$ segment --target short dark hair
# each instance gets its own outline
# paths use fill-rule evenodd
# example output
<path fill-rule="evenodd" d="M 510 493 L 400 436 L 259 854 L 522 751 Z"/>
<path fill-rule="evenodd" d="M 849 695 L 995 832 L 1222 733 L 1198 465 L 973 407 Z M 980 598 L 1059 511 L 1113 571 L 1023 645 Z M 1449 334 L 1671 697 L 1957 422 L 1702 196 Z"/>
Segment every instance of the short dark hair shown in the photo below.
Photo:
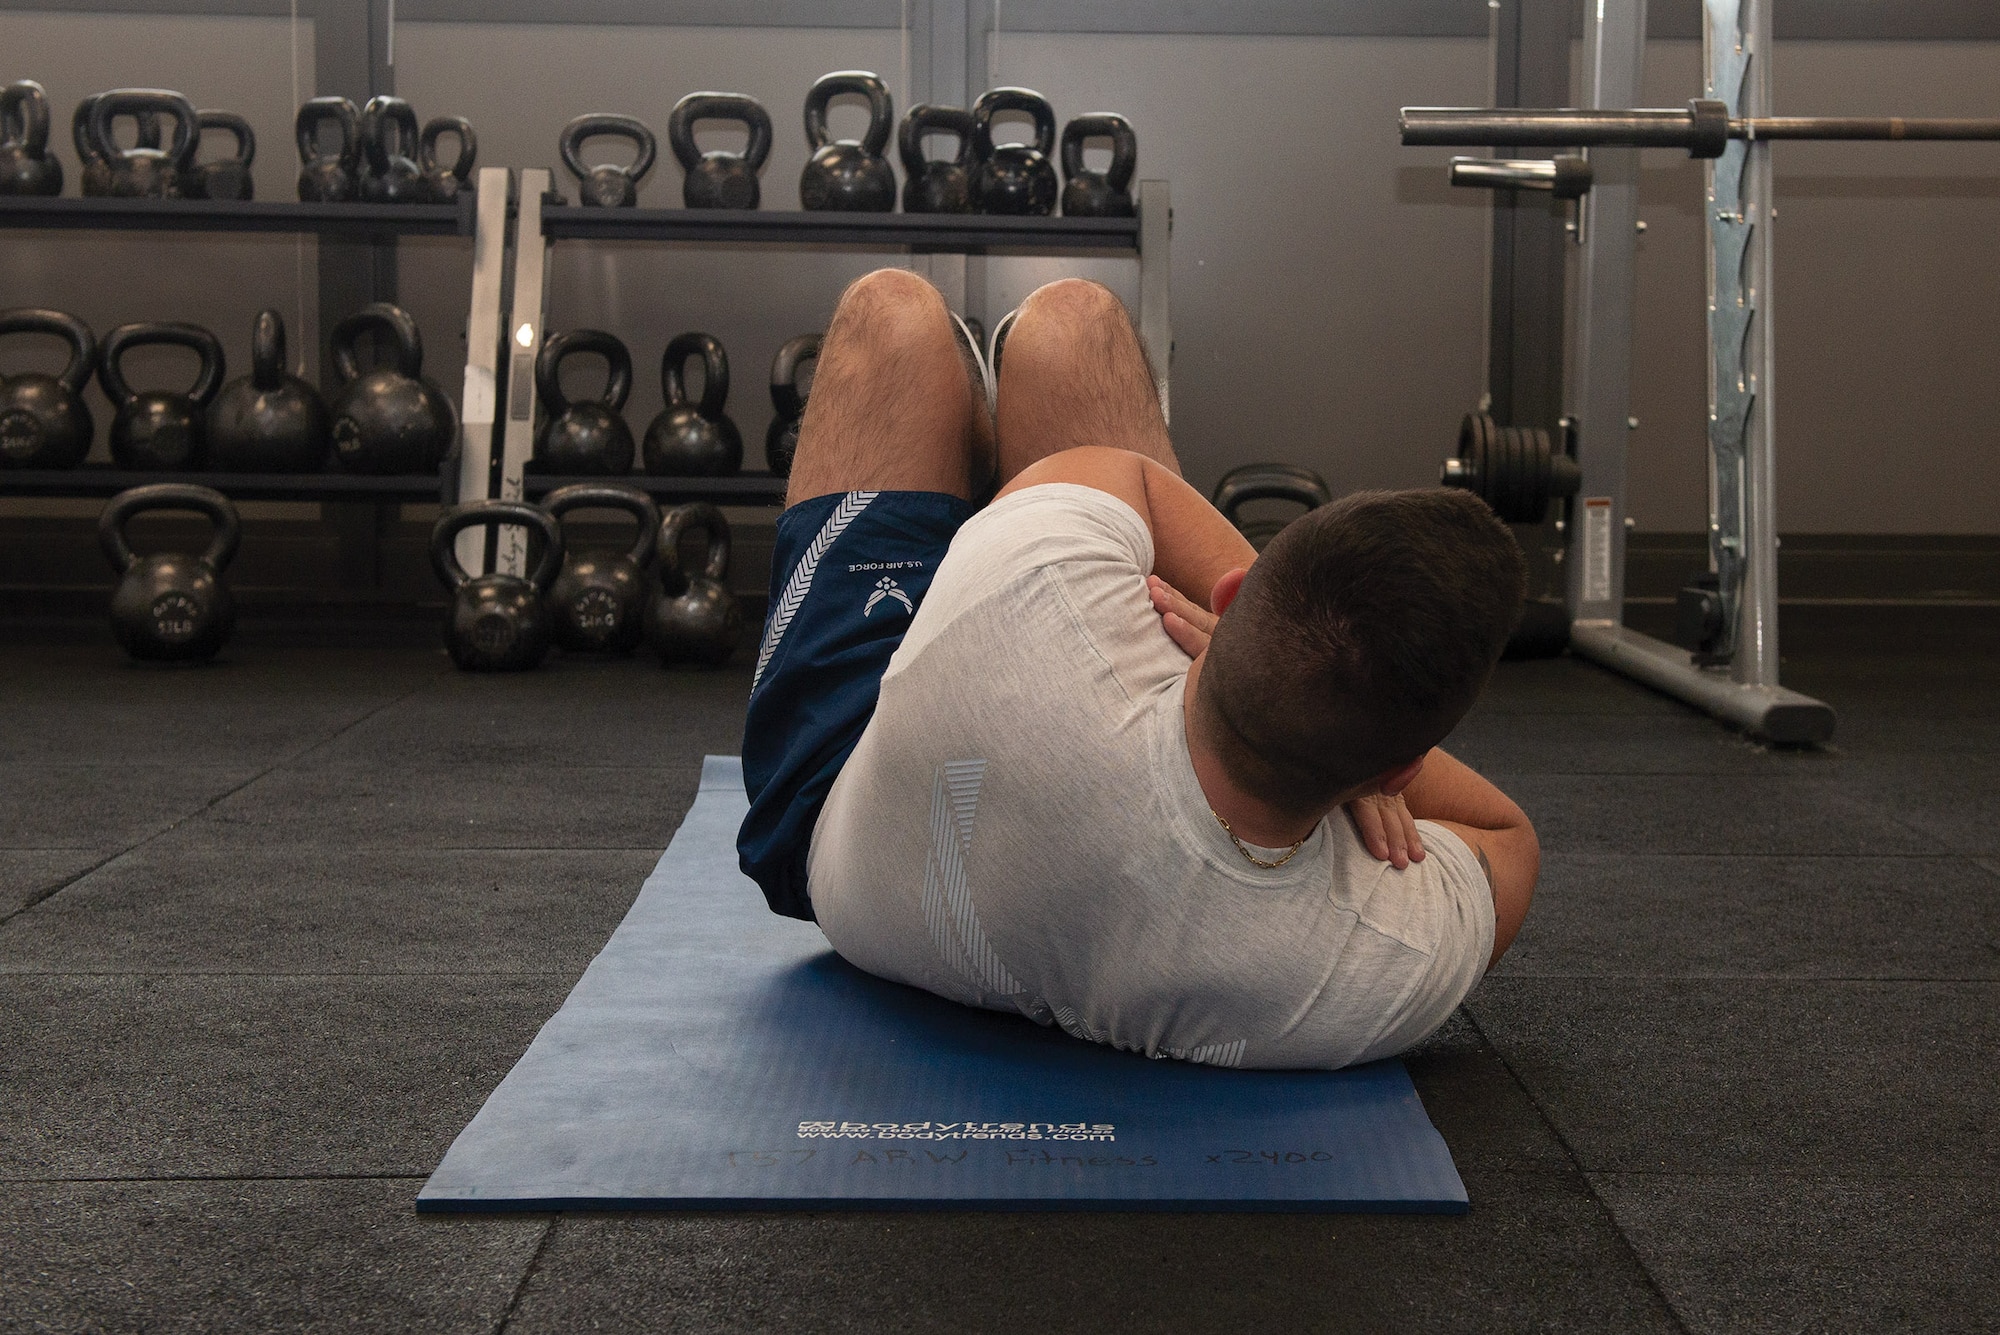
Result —
<path fill-rule="evenodd" d="M 1463 490 L 1361 491 L 1309 513 L 1280 531 L 1251 569 L 1215 629 L 1198 681 L 1193 720 L 1236 784 L 1281 812 L 1306 815 L 1371 778 L 1418 758 L 1444 738 L 1476 700 L 1518 619 L 1526 585 L 1523 557 L 1510 532 L 1481 500 Z"/>

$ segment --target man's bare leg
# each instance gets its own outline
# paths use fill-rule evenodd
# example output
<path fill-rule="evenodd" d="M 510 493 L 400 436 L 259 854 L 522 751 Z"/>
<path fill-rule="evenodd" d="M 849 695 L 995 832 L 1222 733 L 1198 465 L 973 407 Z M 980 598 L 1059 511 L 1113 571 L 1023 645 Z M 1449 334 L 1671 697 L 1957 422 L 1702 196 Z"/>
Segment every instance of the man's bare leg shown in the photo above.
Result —
<path fill-rule="evenodd" d="M 1158 391 L 1143 347 L 1122 302 L 1102 285 L 1082 279 L 1065 279 L 1040 287 L 1024 302 L 1006 338 L 1000 363 L 997 417 L 1000 481 L 1003 486 L 1024 468 L 1043 457 L 1081 446 L 1107 446 L 1133 450 L 1180 473 L 1159 403 Z"/>
<path fill-rule="evenodd" d="M 970 499 L 992 474 L 993 432 L 983 393 L 943 299 L 928 281 L 904 269 L 881 269 L 854 281 L 841 296 L 816 365 L 787 492 L 788 506 L 825 494 L 862 490 L 933 491 Z"/>

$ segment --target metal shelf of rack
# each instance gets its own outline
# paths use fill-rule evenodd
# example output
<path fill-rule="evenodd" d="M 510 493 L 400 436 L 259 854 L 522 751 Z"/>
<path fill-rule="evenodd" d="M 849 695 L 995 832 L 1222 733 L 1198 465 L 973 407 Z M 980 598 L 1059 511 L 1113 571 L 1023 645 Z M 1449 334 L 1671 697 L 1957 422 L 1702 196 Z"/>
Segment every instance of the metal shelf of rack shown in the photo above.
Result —
<path fill-rule="evenodd" d="M 270 474 L 227 472 L 126 470 L 113 467 L 87 465 L 73 469 L 0 469 L 0 497 L 110 497 L 130 488 L 160 482 L 186 483 L 210 488 L 237 500 L 269 500 L 315 502 L 366 501 L 421 503 L 449 502 L 448 489 L 455 479 L 449 474 L 369 475 L 337 473 L 309 474 Z"/>
<path fill-rule="evenodd" d="M 557 476 L 528 472 L 522 481 L 527 498 L 536 499 L 559 487 L 580 483 L 622 485 L 642 491 L 655 500 L 668 503 L 706 501 L 719 505 L 757 506 L 783 506 L 788 480 L 760 470 L 722 477 L 662 476 L 635 474 L 603 476 Z"/>
<path fill-rule="evenodd" d="M 428 205 L 176 200 L 129 198 L 0 197 L 0 227 L 66 230 L 98 230 L 473 236 L 474 206 L 470 191 L 454 205 Z"/>
<path fill-rule="evenodd" d="M 1138 251 L 1140 243 L 1139 218 L 1083 218 L 683 209 L 600 208 L 544 205 L 541 214 L 542 233 L 547 240 L 610 240 L 832 245 L 858 248 L 893 247 L 929 253 L 978 252 L 995 249 L 1074 253 Z"/>

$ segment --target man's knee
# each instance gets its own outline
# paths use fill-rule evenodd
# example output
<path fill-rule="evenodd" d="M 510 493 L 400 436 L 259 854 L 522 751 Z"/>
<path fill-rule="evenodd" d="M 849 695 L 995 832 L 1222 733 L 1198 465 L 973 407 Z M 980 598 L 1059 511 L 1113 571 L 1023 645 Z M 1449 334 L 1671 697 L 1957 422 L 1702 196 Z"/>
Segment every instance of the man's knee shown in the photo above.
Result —
<path fill-rule="evenodd" d="M 890 335 L 903 330 L 932 332 L 947 312 L 941 293 L 926 279 L 905 269 L 882 268 L 860 277 L 848 286 L 838 304 L 834 321 L 856 328 Z"/>
<path fill-rule="evenodd" d="M 1102 284 L 1082 278 L 1064 278 L 1042 286 L 1034 291 L 1023 305 L 1022 318 L 1034 316 L 1038 322 L 1044 321 L 1053 326 L 1082 326 L 1111 322 L 1129 329 L 1130 318 L 1120 299 Z"/>

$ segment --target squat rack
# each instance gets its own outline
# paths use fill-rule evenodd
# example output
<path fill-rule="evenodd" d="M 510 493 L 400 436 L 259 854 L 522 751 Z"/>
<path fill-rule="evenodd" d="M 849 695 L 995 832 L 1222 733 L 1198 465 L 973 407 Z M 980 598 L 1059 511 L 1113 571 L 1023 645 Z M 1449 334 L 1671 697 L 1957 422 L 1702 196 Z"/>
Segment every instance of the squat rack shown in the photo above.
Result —
<path fill-rule="evenodd" d="M 1579 212 L 1580 270 L 1572 293 L 1578 333 L 1565 397 L 1583 483 L 1563 529 L 1570 553 L 1566 591 L 1574 650 L 1760 736 L 1786 744 L 1829 741 L 1836 721 L 1829 705 L 1779 685 L 1774 452 L 1774 371 L 1771 288 L 1773 195 L 1770 143 L 1775 140 L 2000 140 L 2000 120 L 1770 116 L 1771 0 L 1703 0 L 1704 95 L 1683 109 L 1636 109 L 1645 34 L 1645 0 L 1600 0 L 1586 10 L 1587 108 L 1404 108 L 1401 119 L 1403 144 L 1470 147 L 1531 146 L 1588 150 L 1594 184 Z M 1624 628 L 1625 456 L 1629 419 L 1638 149 L 1676 147 L 1707 161 L 1705 202 L 1708 303 L 1709 568 L 1716 585 L 1703 644 L 1692 651 Z M 1489 167 L 1487 176 L 1514 174 L 1518 185 L 1539 185 L 1553 170 L 1540 164 L 1506 163 Z"/>

